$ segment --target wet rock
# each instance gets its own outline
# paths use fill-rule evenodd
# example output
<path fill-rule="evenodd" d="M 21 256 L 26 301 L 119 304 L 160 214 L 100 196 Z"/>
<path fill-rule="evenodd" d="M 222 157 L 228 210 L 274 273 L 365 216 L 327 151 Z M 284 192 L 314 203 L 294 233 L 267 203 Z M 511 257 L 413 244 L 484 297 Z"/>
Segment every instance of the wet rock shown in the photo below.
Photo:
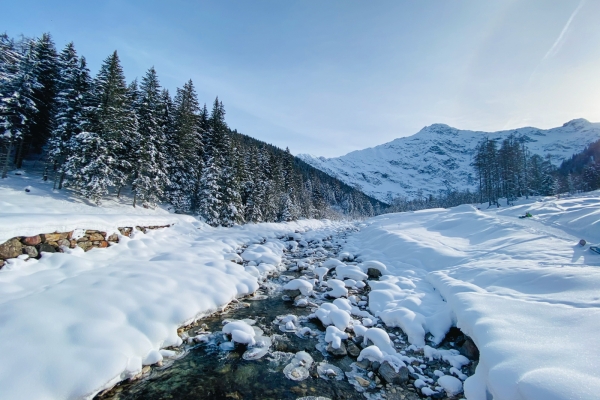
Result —
<path fill-rule="evenodd" d="M 23 249 L 24 254 L 27 254 L 29 257 L 34 258 L 38 256 L 39 254 L 37 249 L 33 246 L 25 246 Z"/>
<path fill-rule="evenodd" d="M 403 366 L 399 368 L 399 370 L 397 373 L 395 370 L 388 362 L 384 362 L 379 368 L 378 372 L 382 379 L 388 383 L 397 384 L 402 384 L 408 381 L 409 376 L 409 372 L 407 368 Z"/>
<path fill-rule="evenodd" d="M 329 344 L 327 348 L 327 352 L 337 357 L 342 357 L 347 355 L 347 350 L 345 345 L 343 341 L 338 349 L 333 348 L 331 344 Z"/>
<path fill-rule="evenodd" d="M 373 361 L 371 365 L 371 369 L 374 371 L 376 371 L 380 368 L 381 364 L 381 363 L 377 361 Z"/>
<path fill-rule="evenodd" d="M 479 351 L 475 344 L 474 343 L 470 338 L 467 338 L 463 344 L 459 349 L 460 354 L 461 354 L 468 358 L 472 360 L 478 360 L 479 358 Z"/>
<path fill-rule="evenodd" d="M 283 290 L 282 293 L 284 296 L 288 296 L 290 299 L 291 300 L 301 295 L 301 294 L 300 290 Z"/>
<path fill-rule="evenodd" d="M 371 363 L 368 359 L 364 358 L 363 360 L 355 362 L 358 367 L 366 370 L 367 369 L 370 367 Z"/>
<path fill-rule="evenodd" d="M 347 346 L 347 351 L 350 356 L 357 357 L 359 356 L 361 350 L 360 349 L 356 344 L 350 341 L 348 341 Z"/>
<path fill-rule="evenodd" d="M 24 237 L 21 240 L 21 241 L 24 245 L 29 246 L 35 246 L 41 243 L 42 239 L 41 239 L 40 235 L 34 235 L 36 236 Z"/>
<path fill-rule="evenodd" d="M 372 279 L 377 279 L 381 277 L 382 275 L 381 271 L 378 269 L 372 268 L 368 268 L 367 273 L 368 277 Z"/>
<path fill-rule="evenodd" d="M 13 238 L 0 245 L 0 258 L 4 259 L 15 258 L 22 254 L 22 250 L 23 246 L 17 238 Z"/>
<path fill-rule="evenodd" d="M 55 253 L 56 251 L 55 247 L 54 247 L 50 244 L 46 243 L 42 243 L 39 247 L 39 251 L 40 253 L 42 252 Z"/>

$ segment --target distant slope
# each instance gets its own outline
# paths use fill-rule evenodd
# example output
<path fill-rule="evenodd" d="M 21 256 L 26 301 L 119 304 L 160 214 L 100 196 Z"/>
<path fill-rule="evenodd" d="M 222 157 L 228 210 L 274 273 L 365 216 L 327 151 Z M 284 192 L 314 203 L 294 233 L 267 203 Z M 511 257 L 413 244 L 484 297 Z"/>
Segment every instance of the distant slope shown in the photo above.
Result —
<path fill-rule="evenodd" d="M 297 156 L 309 164 L 382 201 L 388 201 L 390 197 L 405 196 L 412 198 L 420 191 L 425 195 L 449 188 L 458 190 L 475 189 L 475 180 L 473 169 L 470 165 L 475 146 L 484 137 L 500 140 L 512 134 L 525 136 L 530 153 L 543 155 L 551 154 L 553 163 L 558 165 L 564 160 L 585 149 L 588 144 L 600 139 L 600 123 L 591 123 L 584 119 L 577 119 L 566 123 L 560 127 L 544 130 L 532 127 L 527 127 L 511 130 L 492 132 L 461 130 L 442 124 L 435 124 L 424 128 L 414 135 L 402 138 L 371 148 L 355 151 L 337 158 L 325 158 L 302 154 Z"/>

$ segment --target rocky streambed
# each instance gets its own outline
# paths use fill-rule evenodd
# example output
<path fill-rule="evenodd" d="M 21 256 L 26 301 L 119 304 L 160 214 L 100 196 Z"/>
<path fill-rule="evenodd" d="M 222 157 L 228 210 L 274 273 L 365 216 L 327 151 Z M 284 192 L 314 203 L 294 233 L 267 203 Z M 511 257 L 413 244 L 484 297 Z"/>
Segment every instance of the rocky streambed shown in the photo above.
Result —
<path fill-rule="evenodd" d="M 457 399 L 461 397 L 463 381 L 474 372 L 478 355 L 475 345 L 457 329 L 453 328 L 439 346 L 417 347 L 409 344 L 407 337 L 399 328 L 389 328 L 369 312 L 369 282 L 380 278 L 381 272 L 377 262 L 366 263 L 350 254 L 340 252 L 347 235 L 352 233 L 353 227 L 335 233 L 314 231 L 304 235 L 297 233 L 281 238 L 286 249 L 281 267 L 262 283 L 260 290 L 250 297 L 232 302 L 224 311 L 203 319 L 193 325 L 180 329 L 183 346 L 161 350 L 161 360 L 154 365 L 145 367 L 141 374 L 124 381 L 110 390 L 98 395 L 98 399 L 346 399 L 358 398 L 379 399 Z M 255 262 L 244 262 L 247 268 L 258 267 Z"/>

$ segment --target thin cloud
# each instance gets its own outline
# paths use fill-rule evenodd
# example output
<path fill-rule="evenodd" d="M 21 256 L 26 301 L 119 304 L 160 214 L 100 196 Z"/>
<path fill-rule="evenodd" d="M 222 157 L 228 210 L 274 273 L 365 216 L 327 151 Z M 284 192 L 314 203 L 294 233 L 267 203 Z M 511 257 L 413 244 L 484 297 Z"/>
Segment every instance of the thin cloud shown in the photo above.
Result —
<path fill-rule="evenodd" d="M 582 0 L 572 14 L 563 28 L 558 37 L 555 41 L 552 46 L 545 55 L 542 60 L 543 61 L 555 55 L 560 49 L 564 41 L 564 38 L 572 22 L 584 4 L 586 0 Z"/>

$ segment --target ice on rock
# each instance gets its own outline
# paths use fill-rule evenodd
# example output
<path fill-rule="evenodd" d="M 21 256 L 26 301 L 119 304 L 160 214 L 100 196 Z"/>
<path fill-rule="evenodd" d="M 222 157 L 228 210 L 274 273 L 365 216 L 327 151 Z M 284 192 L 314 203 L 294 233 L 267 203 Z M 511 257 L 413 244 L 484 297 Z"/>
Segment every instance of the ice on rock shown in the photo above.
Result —
<path fill-rule="evenodd" d="M 344 279 L 345 286 L 348 288 L 353 288 L 356 284 L 357 282 L 355 280 L 351 279 L 346 279 L 345 281 Z"/>
<path fill-rule="evenodd" d="M 353 327 L 353 330 L 356 336 L 359 337 L 364 336 L 368 329 L 367 327 L 360 325 L 356 325 L 356 323 Z"/>
<path fill-rule="evenodd" d="M 437 392 L 426 386 L 425 386 L 421 388 L 421 393 L 426 396 L 430 397 L 437 393 Z"/>
<path fill-rule="evenodd" d="M 321 379 L 330 380 L 334 379 L 337 380 L 341 380 L 345 377 L 343 371 L 339 368 L 331 364 L 324 362 L 320 362 L 317 366 L 317 373 Z"/>
<path fill-rule="evenodd" d="M 348 295 L 348 290 L 347 290 L 343 281 L 336 279 L 331 279 L 328 281 L 328 286 L 334 290 L 332 290 L 327 292 L 327 296 L 328 295 L 335 298 L 341 297 L 344 297 Z"/>
<path fill-rule="evenodd" d="M 448 375 L 446 375 L 441 377 L 437 380 L 437 384 L 443 388 L 449 397 L 453 397 L 459 394 L 463 391 L 463 385 L 461 381 L 455 377 Z"/>
<path fill-rule="evenodd" d="M 374 325 L 376 325 L 375 324 L 371 318 L 363 318 L 362 321 L 362 325 L 364 325 L 366 327 L 370 327 Z"/>
<path fill-rule="evenodd" d="M 143 360 L 143 365 L 152 365 L 157 363 L 158 362 L 163 360 L 163 357 L 159 350 L 151 350 L 146 356 Z"/>
<path fill-rule="evenodd" d="M 441 349 L 436 349 L 429 346 L 425 345 L 423 349 L 424 353 L 424 356 L 430 360 L 440 359 L 446 362 L 458 370 L 464 366 L 470 363 L 470 360 L 464 356 L 460 354 L 458 350 L 452 349 L 447 350 Z"/>
<path fill-rule="evenodd" d="M 294 279 L 283 286 L 284 291 L 285 290 L 299 290 L 302 295 L 307 296 L 311 294 L 313 290 L 313 284 L 308 281 L 304 279 Z"/>
<path fill-rule="evenodd" d="M 348 339 L 348 334 L 334 326 L 328 326 L 326 330 L 325 341 L 332 344 L 330 345 L 335 349 L 339 349 L 341 345 L 342 340 Z"/>
<path fill-rule="evenodd" d="M 256 334 L 255 331 L 251 325 L 244 321 L 233 321 L 226 324 L 222 329 L 223 333 L 231 335 L 233 341 L 241 344 L 252 345 L 256 344 L 254 338 Z"/>
<path fill-rule="evenodd" d="M 449 371 L 452 374 L 457 376 L 460 380 L 464 381 L 466 380 L 468 376 L 462 373 L 459 369 L 455 367 L 451 367 Z"/>
<path fill-rule="evenodd" d="M 301 381 L 309 377 L 309 370 L 313 363 L 312 357 L 307 353 L 303 351 L 300 351 L 293 357 L 288 365 L 284 368 L 283 372 L 285 376 L 289 379 L 296 381 Z"/>
<path fill-rule="evenodd" d="M 363 289 L 366 285 L 366 283 L 362 281 L 357 281 L 355 285 L 356 288 L 359 289 Z"/>
<path fill-rule="evenodd" d="M 238 263 L 242 263 L 243 261 L 242 257 L 236 253 L 232 253 L 227 253 L 224 255 L 224 259 L 228 261 L 230 261 Z"/>
<path fill-rule="evenodd" d="M 374 269 L 378 270 L 384 275 L 388 274 L 388 270 L 386 266 L 382 262 L 371 260 L 370 261 L 366 261 L 360 264 L 359 265 L 362 270 L 366 273 L 369 269 Z"/>
<path fill-rule="evenodd" d="M 321 266 L 330 269 L 335 268 L 339 266 L 345 266 L 345 264 L 339 260 L 337 259 L 331 258 L 323 262 Z"/>
<path fill-rule="evenodd" d="M 329 317 L 333 325 L 337 328 L 343 331 L 350 325 L 351 317 L 346 311 L 338 309 L 330 310 Z"/>

